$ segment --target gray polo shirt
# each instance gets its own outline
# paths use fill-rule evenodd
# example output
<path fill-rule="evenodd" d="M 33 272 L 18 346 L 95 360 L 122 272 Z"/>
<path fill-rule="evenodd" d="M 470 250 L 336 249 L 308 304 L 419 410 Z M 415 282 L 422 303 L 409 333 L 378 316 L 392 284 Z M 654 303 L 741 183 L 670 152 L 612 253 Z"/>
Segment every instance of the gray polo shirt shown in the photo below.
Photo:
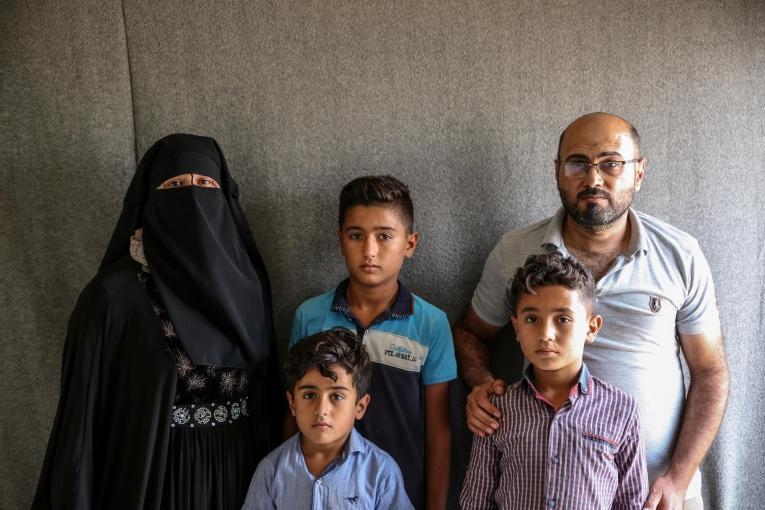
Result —
<path fill-rule="evenodd" d="M 663 473 L 670 460 L 682 413 L 685 393 L 677 334 L 717 334 L 720 326 L 711 272 L 696 240 L 689 235 L 656 218 L 630 209 L 628 213 L 632 235 L 629 249 L 619 257 L 597 284 L 595 312 L 603 316 L 603 325 L 594 343 L 585 346 L 584 359 L 592 374 L 634 395 L 639 402 L 644 430 L 649 477 L 652 481 Z M 554 216 L 528 227 L 505 234 L 490 254 L 472 300 L 472 306 L 481 319 L 494 326 L 504 326 L 510 322 L 511 312 L 508 297 L 510 283 L 517 269 L 529 255 L 557 251 L 571 256 L 563 243 L 562 226 L 565 213 L 561 208 Z M 698 473 L 688 491 L 687 498 L 701 494 Z"/>

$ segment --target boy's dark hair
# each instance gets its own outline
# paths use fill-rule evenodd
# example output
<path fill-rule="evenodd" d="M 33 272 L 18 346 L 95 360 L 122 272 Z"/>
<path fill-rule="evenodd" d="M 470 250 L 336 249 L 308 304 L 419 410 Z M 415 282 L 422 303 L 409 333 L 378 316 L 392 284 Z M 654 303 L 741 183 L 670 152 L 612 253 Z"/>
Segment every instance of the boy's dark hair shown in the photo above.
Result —
<path fill-rule="evenodd" d="M 318 368 L 322 376 L 330 378 L 337 382 L 337 373 L 329 368 L 334 365 L 338 365 L 346 370 L 351 376 L 359 399 L 367 394 L 372 371 L 368 354 L 364 346 L 355 333 L 347 329 L 341 328 L 335 328 L 330 330 L 317 333 L 305 338 L 292 347 L 288 353 L 284 366 L 287 384 L 290 391 L 294 390 L 295 383 L 303 378 L 308 371 L 313 368 Z"/>
<path fill-rule="evenodd" d="M 339 199 L 339 227 L 342 229 L 348 209 L 358 205 L 397 208 L 409 234 L 413 232 L 414 215 L 413 206 L 408 187 L 402 182 L 394 177 L 387 175 L 367 176 L 356 178 L 345 185 L 341 191 Z"/>
<path fill-rule="evenodd" d="M 509 297 L 513 317 L 517 314 L 517 306 L 523 293 L 529 293 L 534 294 L 534 287 L 553 286 L 564 286 L 572 290 L 578 291 L 588 307 L 592 306 L 595 294 L 595 283 L 594 279 L 587 269 L 577 260 L 571 257 L 565 257 L 558 252 L 548 254 L 531 255 L 526 260 L 524 266 L 518 268 L 512 281 Z"/>

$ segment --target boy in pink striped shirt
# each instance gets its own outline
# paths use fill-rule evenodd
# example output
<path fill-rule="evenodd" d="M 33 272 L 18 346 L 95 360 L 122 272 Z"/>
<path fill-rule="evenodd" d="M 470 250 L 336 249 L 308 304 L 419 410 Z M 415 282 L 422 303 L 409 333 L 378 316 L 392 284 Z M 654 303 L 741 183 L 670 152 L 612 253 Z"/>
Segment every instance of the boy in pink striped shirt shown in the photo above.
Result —
<path fill-rule="evenodd" d="M 649 490 L 638 406 L 632 396 L 590 375 L 582 357 L 585 344 L 593 342 L 603 319 L 593 312 L 596 290 L 595 280 L 577 260 L 553 253 L 530 256 L 516 273 L 511 288 L 512 324 L 528 364 L 522 380 L 510 386 L 505 394 L 493 400 L 504 416 L 496 433 L 483 438 L 474 436 L 469 467 L 462 489 L 460 501 L 463 509 L 559 509 L 572 510 L 641 509 Z"/>

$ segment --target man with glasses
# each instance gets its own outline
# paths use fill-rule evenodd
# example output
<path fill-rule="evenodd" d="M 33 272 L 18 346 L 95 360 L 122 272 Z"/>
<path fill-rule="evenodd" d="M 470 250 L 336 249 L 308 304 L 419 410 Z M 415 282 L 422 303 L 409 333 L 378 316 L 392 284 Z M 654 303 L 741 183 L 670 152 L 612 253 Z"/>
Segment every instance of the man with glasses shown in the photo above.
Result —
<path fill-rule="evenodd" d="M 506 234 L 490 254 L 470 304 L 453 332 L 461 377 L 472 389 L 467 403 L 468 427 L 481 437 L 493 433 L 502 417 L 489 396 L 505 392 L 506 382 L 493 376 L 489 367 L 489 344 L 511 320 L 507 285 L 529 254 L 557 252 L 577 257 L 597 280 L 596 311 L 605 320 L 595 343 L 585 348 L 584 359 L 592 374 L 634 395 L 639 400 L 646 440 L 646 451 L 651 489 L 645 508 L 664 510 L 703 508 L 700 474 L 698 468 L 718 430 L 724 411 L 729 382 L 711 272 L 695 238 L 630 206 L 645 174 L 645 159 L 641 157 L 638 131 L 626 120 L 608 113 L 592 113 L 575 120 L 561 134 L 554 173 L 563 206 L 554 216 L 529 227 Z M 691 377 L 686 398 L 680 355 L 682 349 Z M 554 503 L 558 488 L 549 484 L 546 496 Z M 561 464 L 550 463 L 550 470 Z"/>

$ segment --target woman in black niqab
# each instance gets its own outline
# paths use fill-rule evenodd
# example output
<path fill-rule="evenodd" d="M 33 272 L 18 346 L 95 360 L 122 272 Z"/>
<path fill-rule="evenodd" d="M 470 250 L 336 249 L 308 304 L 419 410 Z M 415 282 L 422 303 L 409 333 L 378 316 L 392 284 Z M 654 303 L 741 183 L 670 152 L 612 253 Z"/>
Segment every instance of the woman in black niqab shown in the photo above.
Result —
<path fill-rule="evenodd" d="M 82 292 L 70 320 L 63 362 L 60 400 L 33 508 L 216 509 L 241 508 L 254 466 L 278 441 L 281 401 L 272 327 L 270 291 L 265 267 L 238 201 L 238 190 L 216 141 L 210 138 L 176 133 L 159 140 L 145 154 L 128 190 L 121 215 L 97 275 Z M 220 187 L 187 186 L 169 187 L 164 183 L 178 175 L 204 176 Z"/>

